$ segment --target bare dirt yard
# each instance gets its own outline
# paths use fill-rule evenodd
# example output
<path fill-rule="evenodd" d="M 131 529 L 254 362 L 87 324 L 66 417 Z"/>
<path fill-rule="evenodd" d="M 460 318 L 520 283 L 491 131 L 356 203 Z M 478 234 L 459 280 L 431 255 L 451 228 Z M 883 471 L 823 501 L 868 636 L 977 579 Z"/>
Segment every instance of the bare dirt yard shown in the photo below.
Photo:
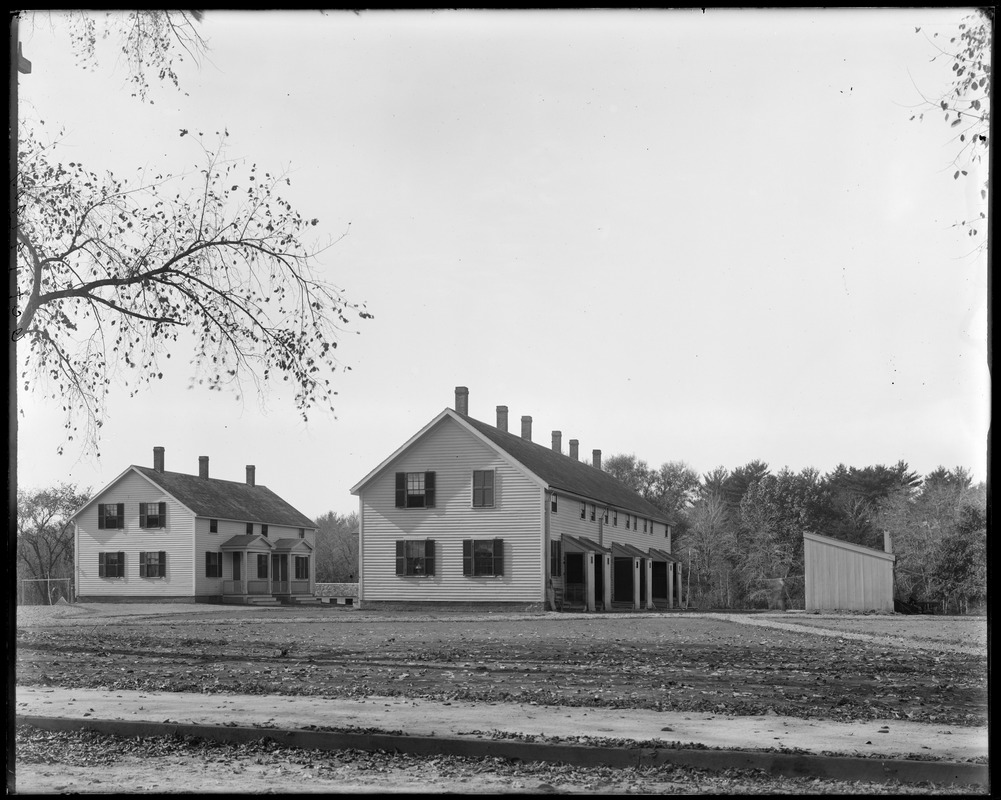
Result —
<path fill-rule="evenodd" d="M 93 605 L 18 609 L 16 675 L 18 685 L 153 691 L 343 697 L 389 697 L 700 712 L 751 716 L 772 714 L 843 721 L 897 719 L 962 726 L 987 724 L 987 626 L 984 618 L 787 614 L 457 614 L 379 613 L 334 606 L 262 609 L 222 606 L 109 606 Z M 519 790 L 548 786 L 550 791 L 694 791 L 681 773 L 644 783 L 640 776 L 587 777 L 559 784 L 548 766 Z M 738 793 L 765 791 L 811 793 L 852 790 L 829 784 L 739 782 L 707 791 Z M 495 765 L 485 771 L 499 780 L 484 782 L 482 765 L 455 778 L 451 791 L 469 791 L 469 774 L 480 775 L 479 791 L 519 791 L 511 776 Z M 354 774 L 340 776 L 341 786 L 379 786 L 378 782 L 356 784 Z M 108 791 L 106 786 L 74 787 L 73 791 Z M 731 780 L 724 776 L 697 776 L 697 781 Z M 409 763 L 379 767 L 389 771 L 409 768 Z M 23 732 L 20 746 L 27 747 L 33 733 Z M 363 769 L 363 780 L 380 772 Z M 286 758 L 286 770 L 301 769 Z"/>

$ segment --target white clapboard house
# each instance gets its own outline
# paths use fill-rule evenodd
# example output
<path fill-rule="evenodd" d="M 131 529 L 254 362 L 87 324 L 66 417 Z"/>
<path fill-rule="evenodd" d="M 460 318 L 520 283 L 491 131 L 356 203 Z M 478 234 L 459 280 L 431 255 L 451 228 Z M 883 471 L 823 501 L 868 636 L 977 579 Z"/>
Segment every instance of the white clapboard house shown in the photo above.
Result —
<path fill-rule="evenodd" d="M 313 597 L 316 524 L 265 486 L 256 484 L 256 467 L 248 465 L 244 482 L 209 478 L 209 457 L 200 456 L 198 475 L 164 470 L 164 447 L 153 447 L 153 467 L 131 465 L 75 513 L 75 590 L 78 601 L 165 601 L 263 603 L 294 602 Z"/>
<path fill-rule="evenodd" d="M 455 408 L 445 408 L 350 490 L 360 498 L 360 575 L 359 598 L 360 606 L 496 606 L 518 608 L 652 609 L 673 607 L 680 596 L 680 563 L 671 553 L 671 521 L 656 507 L 600 468 L 600 451 L 594 450 L 591 464 L 578 460 L 578 440 L 569 440 L 569 455 L 562 452 L 562 432 L 553 430 L 551 447 L 532 442 L 531 417 L 522 417 L 520 436 L 508 431 L 506 406 L 498 406 L 495 425 L 475 419 L 468 414 L 468 389 L 456 387 Z"/>

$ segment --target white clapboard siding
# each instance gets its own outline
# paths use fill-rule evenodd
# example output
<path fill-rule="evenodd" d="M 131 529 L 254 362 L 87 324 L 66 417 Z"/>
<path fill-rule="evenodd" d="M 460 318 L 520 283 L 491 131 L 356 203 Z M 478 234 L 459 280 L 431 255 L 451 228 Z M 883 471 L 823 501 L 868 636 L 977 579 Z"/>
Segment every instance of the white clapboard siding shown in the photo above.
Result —
<path fill-rule="evenodd" d="M 892 612 L 894 608 L 893 595 L 893 570 L 895 557 L 885 552 L 810 533 L 804 533 L 805 607 L 807 611 L 833 610 L 880 611 Z"/>
<path fill-rule="evenodd" d="M 77 518 L 77 595 L 84 597 L 191 597 L 194 591 L 193 536 L 193 515 L 178 502 L 137 473 L 129 470 L 90 503 Z M 139 503 L 167 502 L 166 528 L 142 529 L 139 525 Z M 139 577 L 139 553 L 147 551 L 166 551 L 166 576 L 153 578 Z M 123 503 L 125 507 L 125 520 L 123 529 L 102 530 L 98 528 L 98 505 L 103 503 Z M 99 552 L 125 552 L 125 577 L 99 578 Z"/>
<path fill-rule="evenodd" d="M 647 522 L 647 532 L 643 532 L 643 519 L 637 516 L 640 530 L 626 529 L 626 514 L 620 511 L 618 515 L 618 524 L 614 524 L 614 514 L 610 509 L 607 523 L 600 523 L 604 506 L 596 502 L 595 522 L 590 519 L 591 502 L 586 500 L 585 517 L 581 520 L 580 513 L 581 502 L 578 498 L 562 495 L 558 493 L 557 512 L 549 514 L 550 538 L 558 539 L 565 534 L 587 538 L 600 543 L 607 547 L 614 543 L 632 545 L 644 551 L 654 548 L 670 551 L 670 540 L 665 534 L 668 527 L 664 524 Z"/>
<path fill-rule="evenodd" d="M 361 558 L 363 579 L 361 601 L 478 602 L 542 602 L 544 598 L 543 569 L 543 488 L 450 417 L 445 417 L 368 481 L 359 495 L 362 520 Z M 504 575 L 500 577 L 468 577 L 463 575 L 462 548 L 463 539 L 499 538 L 504 540 Z M 436 507 L 429 509 L 399 509 L 395 507 L 395 472 L 436 472 Z M 433 539 L 435 543 L 435 574 L 431 577 L 400 577 L 395 574 L 396 541 L 402 539 Z M 472 471 L 494 469 L 495 473 L 495 503 L 493 508 L 472 507 Z"/>

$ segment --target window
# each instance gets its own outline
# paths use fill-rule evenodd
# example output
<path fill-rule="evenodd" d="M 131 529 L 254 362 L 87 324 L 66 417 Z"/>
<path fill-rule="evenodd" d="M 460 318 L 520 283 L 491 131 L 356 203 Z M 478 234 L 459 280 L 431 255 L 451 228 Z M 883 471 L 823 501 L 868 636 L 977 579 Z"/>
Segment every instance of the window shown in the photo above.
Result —
<path fill-rule="evenodd" d="M 117 552 L 99 552 L 99 577 L 125 577 L 125 552 L 119 551 Z"/>
<path fill-rule="evenodd" d="M 139 558 L 139 576 L 149 578 L 166 576 L 166 555 L 165 551 L 157 551 L 153 552 L 141 552 Z"/>
<path fill-rule="evenodd" d="M 596 508 L 595 504 L 591 504 L 590 509 L 590 521 L 594 522 L 596 519 Z"/>
<path fill-rule="evenodd" d="M 435 506 L 435 472 L 396 472 L 396 508 L 431 508 Z"/>
<path fill-rule="evenodd" d="M 303 539 L 305 538 L 305 529 L 303 528 L 299 528 L 298 531 L 298 538 Z"/>
<path fill-rule="evenodd" d="M 554 577 L 560 577 L 562 574 L 562 544 L 561 540 L 551 540 L 550 568 L 550 574 Z"/>
<path fill-rule="evenodd" d="M 207 551 L 205 554 L 205 577 L 212 578 L 222 578 L 222 553 Z"/>
<path fill-rule="evenodd" d="M 482 540 L 463 540 L 463 575 L 468 576 L 503 576 L 503 539 L 484 539 Z"/>
<path fill-rule="evenodd" d="M 648 528 L 648 522 L 645 518 L 643 521 L 643 532 L 647 534 Z"/>
<path fill-rule="evenodd" d="M 140 528 L 144 529 L 149 528 L 162 528 L 166 527 L 166 502 L 159 502 L 157 503 L 139 503 L 140 524 Z"/>
<path fill-rule="evenodd" d="M 603 523 L 607 525 L 609 520 L 609 510 L 606 506 L 603 513 Z"/>
<path fill-rule="evenodd" d="M 613 526 L 617 526 L 618 524 L 618 514 L 617 510 L 613 510 Z"/>
<path fill-rule="evenodd" d="M 257 575 L 259 579 L 266 579 L 268 576 L 268 554 L 258 554 L 257 559 Z"/>
<path fill-rule="evenodd" d="M 209 528 L 209 533 L 218 533 L 218 519 L 210 519 Z"/>
<path fill-rule="evenodd" d="M 557 494 L 553 493 L 551 496 L 551 513 L 558 513 L 558 507 Z"/>
<path fill-rule="evenodd" d="M 247 524 L 246 522 L 246 532 L 249 536 L 254 534 L 254 525 L 252 522 L 248 522 Z"/>
<path fill-rule="evenodd" d="M 473 507 L 494 507 L 494 470 L 473 470 Z"/>
<path fill-rule="evenodd" d="M 586 516 L 586 503 L 582 500 L 580 503 L 580 518 L 585 520 Z"/>
<path fill-rule="evenodd" d="M 265 537 L 269 537 L 269 528 L 267 524 L 262 524 L 261 527 L 261 535 Z"/>
<path fill-rule="evenodd" d="M 435 544 L 433 540 L 396 540 L 396 575 L 403 576 L 434 576 Z"/>
<path fill-rule="evenodd" d="M 625 514 L 625 527 L 627 530 L 630 529 L 630 522 L 631 518 L 629 514 Z"/>
<path fill-rule="evenodd" d="M 124 528 L 124 503 L 116 504 L 98 504 L 98 529 L 120 529 Z"/>
<path fill-rule="evenodd" d="M 300 556 L 296 555 L 294 560 L 295 580 L 309 580 L 309 556 Z"/>

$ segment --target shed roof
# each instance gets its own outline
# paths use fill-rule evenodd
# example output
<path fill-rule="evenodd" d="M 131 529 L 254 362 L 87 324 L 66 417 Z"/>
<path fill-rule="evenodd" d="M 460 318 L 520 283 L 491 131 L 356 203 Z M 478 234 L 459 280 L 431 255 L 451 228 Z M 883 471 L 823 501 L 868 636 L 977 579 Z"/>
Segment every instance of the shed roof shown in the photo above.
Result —
<path fill-rule="evenodd" d="M 317 524 L 265 486 L 166 471 L 161 472 L 149 467 L 132 465 L 133 469 L 174 497 L 198 516 L 315 529 Z"/>
<path fill-rule="evenodd" d="M 630 544 L 626 543 L 613 542 L 611 547 L 614 554 L 646 559 L 651 557 L 649 554 Z"/>
<path fill-rule="evenodd" d="M 563 534 L 562 538 L 564 545 L 579 549 L 583 551 L 591 551 L 605 553 L 611 553 L 610 549 L 586 537 L 576 536 L 568 534 Z"/>

